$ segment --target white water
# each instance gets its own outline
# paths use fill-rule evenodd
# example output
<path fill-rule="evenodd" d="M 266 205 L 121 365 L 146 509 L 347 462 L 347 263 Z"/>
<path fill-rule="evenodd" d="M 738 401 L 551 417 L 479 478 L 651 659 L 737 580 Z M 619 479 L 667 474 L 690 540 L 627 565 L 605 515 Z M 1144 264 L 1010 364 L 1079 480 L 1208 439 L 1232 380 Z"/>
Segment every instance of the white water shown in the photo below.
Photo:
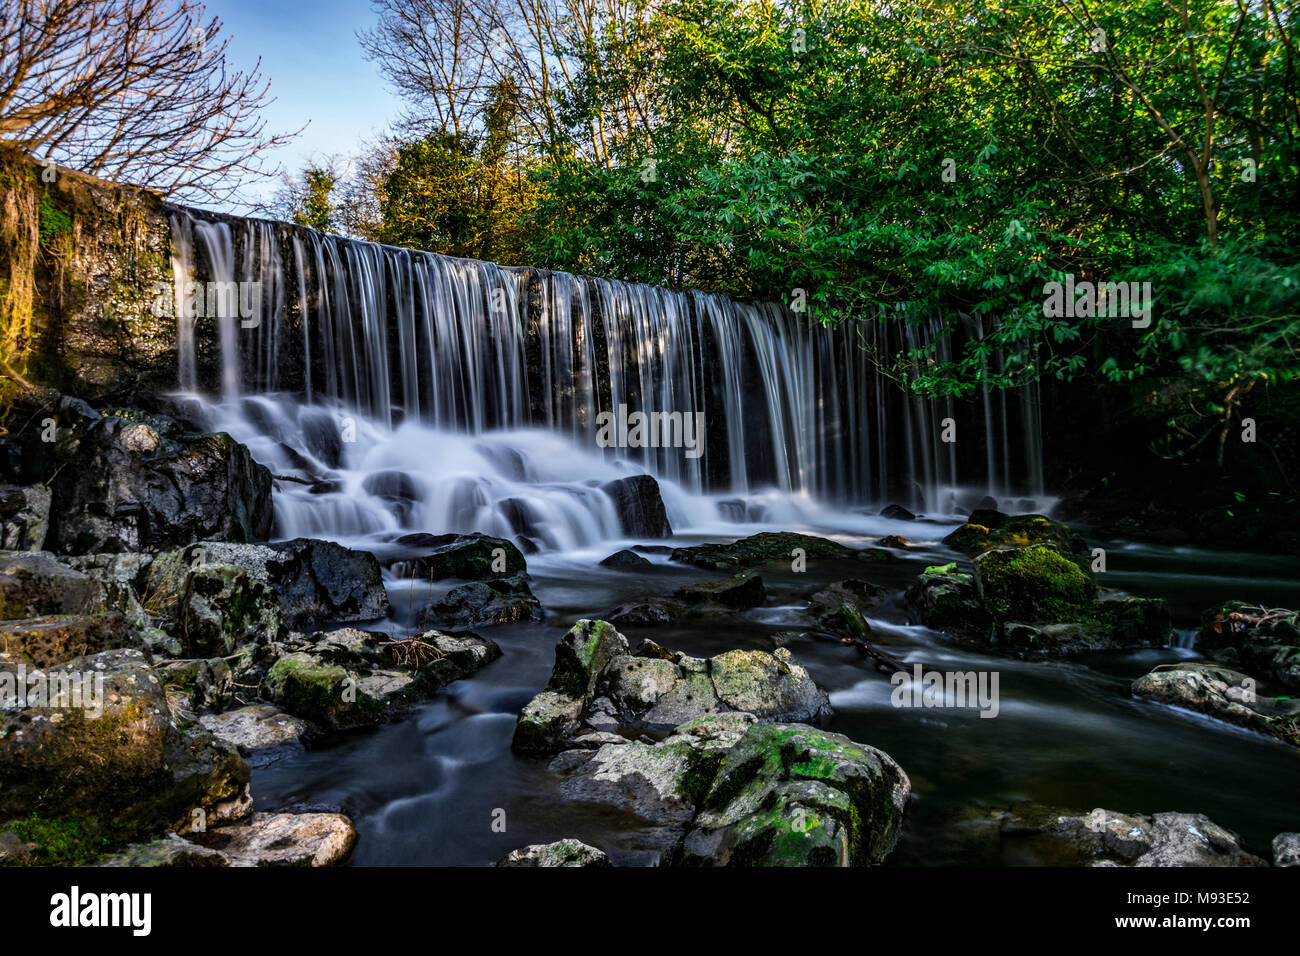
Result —
<path fill-rule="evenodd" d="M 928 343 L 932 328 L 867 322 L 838 329 L 813 326 L 776 304 L 739 303 L 722 296 L 518 269 L 359 242 L 259 220 L 211 220 L 177 209 L 172 220 L 177 301 L 190 280 L 260 282 L 262 307 L 255 327 L 241 328 L 238 316 L 180 322 L 178 379 L 206 426 L 230 433 L 276 474 L 276 536 L 312 535 L 344 540 L 393 537 L 409 531 L 476 531 L 510 537 L 545 551 L 573 552 L 622 539 L 618 516 L 600 484 L 628 475 L 655 474 L 674 531 L 738 536 L 762 528 L 917 536 L 919 529 L 871 516 L 889 500 L 946 519 L 988 493 L 1023 509 L 1043 502 L 1036 394 L 984 396 L 967 410 L 906 395 L 873 368 L 858 336 L 886 351 Z M 597 414 L 623 405 L 646 412 L 706 413 L 707 440 L 698 458 L 679 448 L 598 448 L 595 438 Z M 943 418 L 965 416 L 970 454 L 940 440 Z"/>

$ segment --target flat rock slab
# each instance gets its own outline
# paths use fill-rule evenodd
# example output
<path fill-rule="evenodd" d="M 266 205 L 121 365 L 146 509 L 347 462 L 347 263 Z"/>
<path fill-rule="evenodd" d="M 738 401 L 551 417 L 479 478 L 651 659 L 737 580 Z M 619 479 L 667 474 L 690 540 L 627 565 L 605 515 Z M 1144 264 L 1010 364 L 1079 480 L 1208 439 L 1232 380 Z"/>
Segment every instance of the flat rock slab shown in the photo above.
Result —
<path fill-rule="evenodd" d="M 194 836 L 193 841 L 228 856 L 231 866 L 303 866 L 320 867 L 333 865 L 346 859 L 356 843 L 357 835 L 350 818 L 338 813 L 257 813 L 246 823 L 221 827 Z"/>

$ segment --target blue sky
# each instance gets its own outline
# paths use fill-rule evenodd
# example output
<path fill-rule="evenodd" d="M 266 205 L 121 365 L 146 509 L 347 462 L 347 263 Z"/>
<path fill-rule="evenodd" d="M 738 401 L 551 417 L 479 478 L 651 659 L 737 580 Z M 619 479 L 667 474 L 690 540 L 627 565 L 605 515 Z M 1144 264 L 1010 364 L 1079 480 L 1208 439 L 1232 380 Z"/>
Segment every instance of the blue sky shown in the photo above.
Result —
<path fill-rule="evenodd" d="M 401 103 L 386 86 L 373 64 L 365 60 L 355 35 L 357 29 L 373 25 L 375 18 L 368 0 L 317 0 L 311 3 L 268 0 L 208 0 L 207 11 L 223 20 L 222 36 L 230 37 L 228 55 L 239 68 L 250 69 L 260 55 L 262 75 L 271 78 L 271 94 L 277 99 L 265 112 L 268 131 L 294 130 L 310 122 L 307 128 L 292 144 L 279 151 L 273 158 L 292 171 L 314 156 L 354 153 L 360 140 L 383 130 L 401 113 Z M 260 192 L 273 191 L 273 184 Z"/>

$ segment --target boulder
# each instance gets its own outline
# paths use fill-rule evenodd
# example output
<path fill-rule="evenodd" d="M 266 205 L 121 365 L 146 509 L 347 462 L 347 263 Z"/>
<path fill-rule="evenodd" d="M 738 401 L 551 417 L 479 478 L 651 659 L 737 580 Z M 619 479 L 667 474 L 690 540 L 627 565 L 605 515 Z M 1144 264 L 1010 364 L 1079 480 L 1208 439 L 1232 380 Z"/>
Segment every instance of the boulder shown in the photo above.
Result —
<path fill-rule="evenodd" d="M 1128 814 L 1097 808 L 1084 815 L 1030 805 L 996 815 L 1001 841 L 1018 853 L 1017 860 L 1038 865 L 1172 867 L 1227 867 L 1268 865 L 1265 861 L 1243 850 L 1240 837 L 1201 814 L 1159 813 L 1152 815 Z"/>
<path fill-rule="evenodd" d="M 152 827 L 165 825 L 186 834 L 199 810 L 209 825 L 245 815 L 251 805 L 248 796 L 249 768 L 235 749 L 200 728 L 182 728 L 172 720 L 160 678 L 138 650 L 112 650 L 66 662 L 57 669 L 33 674 L 20 664 L 0 663 L 0 696 L 13 700 L 18 681 L 26 681 L 26 699 L 0 710 L 0 818 L 35 813 L 50 817 L 91 813 L 112 815 L 124 826 Z"/>
<path fill-rule="evenodd" d="M 910 521 L 916 519 L 916 515 L 900 505 L 894 504 L 890 504 L 879 512 L 880 516 L 892 520 L 906 520 Z"/>
<path fill-rule="evenodd" d="M 747 571 L 729 578 L 683 587 L 675 593 L 690 605 L 715 604 L 734 610 L 751 608 L 761 605 L 766 597 L 766 592 L 762 579 L 755 572 Z"/>
<path fill-rule="evenodd" d="M 975 560 L 975 583 L 978 596 L 985 609 L 997 620 L 1054 623 L 1077 620 L 1086 614 L 1096 595 L 1096 584 L 1079 566 L 1051 547 L 1036 545 L 1028 547 L 986 551 Z"/>
<path fill-rule="evenodd" d="M 1293 867 L 1300 866 L 1300 833 L 1279 833 L 1272 842 L 1273 865 L 1280 867 Z"/>
<path fill-rule="evenodd" d="M 550 764 L 561 776 L 559 791 L 567 799 L 612 806 L 637 815 L 655 827 L 653 837 L 664 850 L 664 865 L 754 866 L 863 865 L 881 862 L 896 844 L 911 784 L 899 766 L 883 752 L 801 724 L 761 723 L 751 714 L 736 712 L 699 717 L 675 728 L 659 742 L 628 741 L 603 743 L 598 749 L 566 751 Z"/>
<path fill-rule="evenodd" d="M 1284 697 L 1269 697 L 1256 687 L 1255 680 L 1229 668 L 1207 663 L 1178 663 L 1162 665 L 1133 682 L 1131 690 L 1135 697 L 1188 710 L 1277 737 L 1300 747 L 1300 701 Z"/>
<path fill-rule="evenodd" d="M 639 475 L 606 482 L 600 489 L 611 499 L 623 532 L 628 537 L 666 538 L 673 534 L 657 481 L 649 475 Z"/>
<path fill-rule="evenodd" d="M 124 615 L 119 612 L 106 612 L 98 615 L 57 616 L 19 620 L 0 621 L 0 652 L 14 662 L 20 661 L 39 668 L 48 668 L 76 658 L 112 649 L 129 647 L 137 643 Z"/>
<path fill-rule="evenodd" d="M 862 580 L 850 579 L 833 583 L 813 593 L 808 599 L 808 610 L 820 628 L 833 633 L 864 641 L 869 637 L 871 631 L 866 617 L 879 608 L 888 593 L 885 589 Z"/>
<path fill-rule="evenodd" d="M 1034 545 L 1048 545 L 1063 553 L 1081 554 L 1087 551 L 1086 543 L 1066 525 L 1037 514 L 1008 516 L 996 511 L 975 511 L 970 520 L 943 539 L 944 544 L 972 558 L 994 548 L 1023 547 Z"/>
<path fill-rule="evenodd" d="M 905 592 L 905 600 L 912 620 L 932 629 L 939 630 L 956 637 L 972 640 L 986 640 L 992 620 L 980 601 L 973 574 L 959 572 L 955 563 L 928 567 Z"/>
<path fill-rule="evenodd" d="M 806 558 L 839 558 L 852 556 L 853 550 L 824 538 L 788 532 L 763 532 L 729 543 L 708 544 L 674 549 L 671 560 L 709 569 L 733 573 L 777 561 L 789 562 L 793 560 L 795 549 L 801 549 Z"/>
<path fill-rule="evenodd" d="M 472 674 L 501 655 L 500 647 L 490 640 L 467 632 L 450 634 L 430 629 L 407 639 L 391 641 L 352 628 L 292 639 L 286 646 L 292 649 L 271 666 L 263 683 L 263 694 L 285 711 L 331 730 L 340 731 L 370 726 L 404 714 L 411 705 L 427 699 L 444 685 Z"/>
<path fill-rule="evenodd" d="M 255 813 L 246 823 L 209 829 L 206 833 L 191 835 L 193 841 L 225 855 L 233 866 L 249 866 L 322 867 L 344 862 L 356 844 L 357 835 L 350 818 L 338 813 Z"/>
<path fill-rule="evenodd" d="M 304 721 L 281 712 L 269 705 L 251 705 L 222 713 L 202 716 L 200 720 L 201 725 L 219 739 L 235 746 L 253 768 L 263 767 L 303 750 L 303 742 L 309 733 L 309 727 Z"/>
<path fill-rule="evenodd" d="M 439 580 L 447 578 L 459 578 L 469 580 L 481 580 L 514 575 L 526 571 L 526 560 L 518 548 L 505 539 L 482 534 L 451 534 L 437 535 L 414 533 L 396 538 L 395 544 L 421 551 L 417 557 L 397 559 L 389 563 L 400 576 L 417 578 L 421 580 Z"/>
<path fill-rule="evenodd" d="M 609 857 L 602 851 L 575 839 L 564 839 L 548 844 L 534 844 L 512 851 L 495 865 L 500 867 L 612 867 Z"/>
<path fill-rule="evenodd" d="M 888 754 L 845 737 L 797 724 L 755 724 L 726 752 L 690 826 L 671 862 L 676 864 L 738 866 L 861 866 L 881 863 L 897 844 L 910 787 L 908 777 Z"/>
<path fill-rule="evenodd" d="M 830 716 L 829 698 L 783 647 L 774 652 L 735 650 L 707 659 L 693 658 L 645 641 L 633 655 L 625 638 L 608 622 L 583 620 L 557 642 L 555 667 L 546 689 L 525 706 L 517 722 L 512 746 L 519 752 L 554 752 L 585 732 L 665 732 L 693 718 L 717 713 L 744 712 L 763 720 L 822 721 Z"/>
<path fill-rule="evenodd" d="M 161 555 L 150 568 L 149 579 L 154 587 L 170 586 L 174 592 L 183 593 L 185 576 L 196 569 L 230 567 L 241 569 L 255 589 L 274 596 L 286 626 L 297 628 L 329 623 L 342 623 L 380 619 L 388 613 L 389 603 L 378 561 L 370 552 L 354 550 L 332 542 L 314 539 L 299 538 L 267 545 L 205 541 Z"/>
<path fill-rule="evenodd" d="M 68 554 L 157 551 L 199 540 L 254 541 L 267 539 L 272 523 L 271 472 L 253 460 L 247 448 L 225 434 L 191 434 L 170 418 L 126 411 L 87 418 L 83 411 L 75 427 L 60 428 L 57 453 L 62 465 L 50 481 L 52 519 L 49 538 L 55 550 Z"/>
<path fill-rule="evenodd" d="M 1196 645 L 1226 663 L 1236 663 L 1275 682 L 1290 691 L 1300 691 L 1300 612 L 1282 608 L 1269 608 L 1240 601 L 1232 601 L 1204 611 Z"/>
<path fill-rule="evenodd" d="M 61 563 L 51 554 L 44 552 L 0 551 L 0 619 L 6 620 L 43 617 L 53 615 L 86 615 L 110 609 L 108 595 L 103 584 L 89 575 Z"/>
<path fill-rule="evenodd" d="M 652 562 L 633 551 L 627 549 L 623 549 L 608 556 L 600 562 L 600 566 L 618 569 L 623 569 L 650 566 Z"/>
<path fill-rule="evenodd" d="M 416 619 L 419 626 L 433 626 L 454 627 L 542 620 L 544 616 L 540 603 L 534 595 L 523 574 L 473 582 L 453 588 L 444 598 L 421 609 Z"/>

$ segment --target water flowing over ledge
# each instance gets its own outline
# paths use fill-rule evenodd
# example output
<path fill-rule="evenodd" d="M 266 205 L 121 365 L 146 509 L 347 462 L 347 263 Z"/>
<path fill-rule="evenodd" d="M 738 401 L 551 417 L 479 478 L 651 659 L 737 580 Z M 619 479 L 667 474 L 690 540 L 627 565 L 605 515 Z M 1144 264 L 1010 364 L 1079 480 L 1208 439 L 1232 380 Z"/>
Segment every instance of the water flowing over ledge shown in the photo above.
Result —
<path fill-rule="evenodd" d="M 896 501 L 931 514 L 951 514 L 986 495 L 1040 499 L 1044 491 L 1036 388 L 979 396 L 975 401 L 927 400 L 905 394 L 874 367 L 865 344 L 885 354 L 929 343 L 934 327 L 863 321 L 829 329 L 777 305 L 449 257 L 351 240 L 281 223 L 213 216 L 174 207 L 171 211 L 176 303 L 190 299 L 192 281 L 241 284 L 253 312 L 178 320 L 178 374 L 181 391 L 197 397 L 211 425 L 230 432 L 284 479 L 277 484 L 277 533 L 351 537 L 405 529 L 522 535 L 542 549 L 566 549 L 621 537 L 612 503 L 599 485 L 621 476 L 648 472 L 658 478 L 673 527 L 702 530 L 723 523 L 807 523 L 813 514 Z M 621 410 L 705 416 L 703 444 L 689 455 L 682 447 L 599 447 L 598 416 Z M 942 441 L 943 420 L 955 419 L 959 441 Z M 978 320 L 966 320 L 965 335 L 980 335 Z"/>

